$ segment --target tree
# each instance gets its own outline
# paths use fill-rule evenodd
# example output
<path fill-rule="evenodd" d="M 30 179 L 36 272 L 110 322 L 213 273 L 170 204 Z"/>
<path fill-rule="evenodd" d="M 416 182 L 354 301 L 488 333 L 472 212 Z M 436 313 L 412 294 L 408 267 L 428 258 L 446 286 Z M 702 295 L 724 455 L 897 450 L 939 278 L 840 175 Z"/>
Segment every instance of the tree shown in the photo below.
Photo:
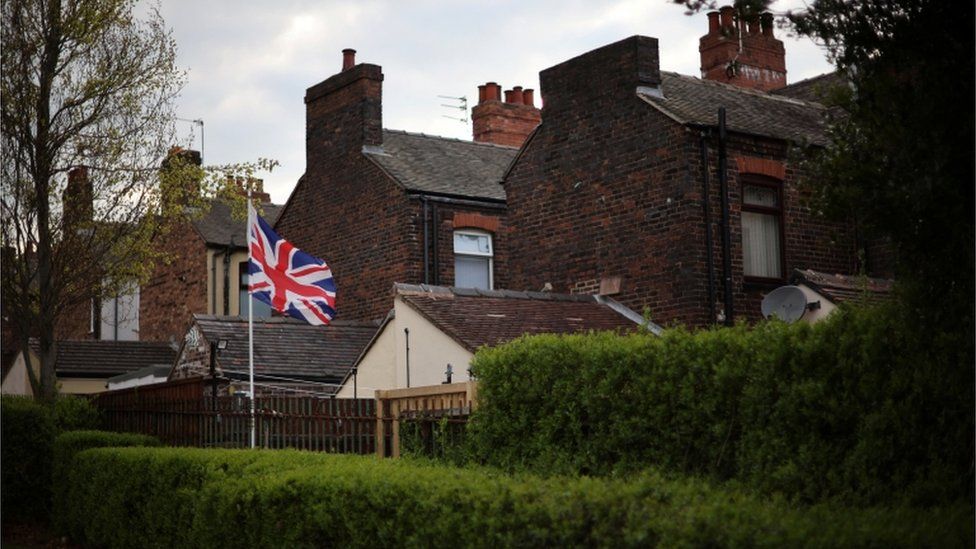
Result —
<path fill-rule="evenodd" d="M 185 80 L 175 63 L 176 47 L 157 9 L 150 8 L 144 18 L 134 16 L 135 0 L 4 0 L 2 8 L 2 118 L 2 219 L 0 227 L 4 248 L 2 283 L 5 314 L 11 319 L 22 349 L 28 349 L 28 337 L 37 337 L 40 353 L 39 379 L 28 359 L 28 372 L 36 395 L 49 400 L 57 393 L 54 366 L 59 323 L 72 308 L 86 307 L 90 299 L 115 292 L 147 277 L 164 253 L 153 247 L 153 239 L 176 225 L 173 218 L 189 216 L 211 187 L 198 166 L 177 160 L 161 171 L 160 164 L 174 139 L 174 101 Z"/>
<path fill-rule="evenodd" d="M 807 162 L 811 175 L 807 184 L 816 194 L 822 209 L 829 217 L 855 219 L 867 235 L 889 239 L 897 255 L 897 277 L 904 300 L 919 326 L 963 335 L 972 348 L 974 277 L 974 180 L 973 157 L 974 117 L 973 2 L 947 2 L 936 0 L 813 0 L 805 9 L 780 14 L 780 24 L 817 42 L 851 85 L 825 97 L 834 114 L 828 126 L 830 144 Z M 737 0 L 735 6 L 742 17 L 750 17 L 775 5 L 771 0 Z M 717 7 L 715 0 L 672 0 L 694 12 Z"/>

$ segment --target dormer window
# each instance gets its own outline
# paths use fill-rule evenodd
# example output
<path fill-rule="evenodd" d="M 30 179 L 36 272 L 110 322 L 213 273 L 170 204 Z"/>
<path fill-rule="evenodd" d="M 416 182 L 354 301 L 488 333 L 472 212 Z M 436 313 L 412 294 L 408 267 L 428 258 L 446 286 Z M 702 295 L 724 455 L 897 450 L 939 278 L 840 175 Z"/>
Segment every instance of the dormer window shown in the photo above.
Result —
<path fill-rule="evenodd" d="M 493 258 L 492 235 L 486 232 L 471 230 L 459 230 L 454 232 L 455 274 L 454 286 L 468 288 L 493 289 L 493 282 L 492 260 Z"/>

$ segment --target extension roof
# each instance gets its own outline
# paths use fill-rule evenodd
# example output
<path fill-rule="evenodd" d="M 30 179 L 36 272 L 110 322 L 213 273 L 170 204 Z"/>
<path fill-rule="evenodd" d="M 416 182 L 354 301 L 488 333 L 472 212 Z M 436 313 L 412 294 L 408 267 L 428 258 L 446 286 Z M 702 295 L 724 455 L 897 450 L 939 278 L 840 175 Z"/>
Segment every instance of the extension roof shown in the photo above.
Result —
<path fill-rule="evenodd" d="M 641 316 L 609 298 L 591 295 L 573 295 L 503 290 L 484 290 L 423 285 L 394 284 L 395 294 L 445 333 L 471 352 L 483 346 L 491 346 L 511 340 L 525 334 L 555 333 L 560 334 L 600 330 L 637 331 L 645 321 Z M 657 334 L 661 329 L 652 323 L 647 328 Z"/>
<path fill-rule="evenodd" d="M 875 303 L 883 301 L 890 297 L 893 286 L 893 280 L 886 279 L 838 274 L 829 274 L 808 269 L 804 270 L 796 269 L 791 278 L 794 284 L 803 283 L 835 303 L 855 301 L 864 301 L 868 303 Z"/>
<path fill-rule="evenodd" d="M 100 378 L 106 378 L 126 373 L 149 366 L 165 365 L 170 368 L 176 359 L 176 351 L 167 343 L 135 341 L 81 340 L 58 341 L 55 363 L 55 371 L 58 376 Z M 35 354 L 39 352 L 37 339 L 31 339 L 30 344 Z"/>
<path fill-rule="evenodd" d="M 728 84 L 662 71 L 662 80 L 660 94 L 642 88 L 638 90 L 638 96 L 667 116 L 681 124 L 712 127 L 717 125 L 717 108 L 725 106 L 727 131 L 773 138 L 804 144 L 827 145 L 824 118 L 827 111 L 823 105 L 799 99 L 739 87 Z"/>
<path fill-rule="evenodd" d="M 254 355 L 255 373 L 277 376 L 293 379 L 334 383 L 340 381 L 352 367 L 361 352 L 377 330 L 377 323 L 336 320 L 327 326 L 313 326 L 299 320 L 283 317 L 254 320 Z M 224 375 L 235 378 L 248 377 L 248 320 L 242 317 L 205 315 L 196 314 L 193 319 L 207 342 L 227 340 L 227 347 L 218 354 L 218 363 Z"/>
<path fill-rule="evenodd" d="M 484 199 L 501 202 L 505 200 L 505 192 L 500 182 L 505 171 L 517 152 L 518 148 L 384 129 L 382 147 L 364 151 L 367 157 L 387 173 L 406 190 L 428 194 L 467 198 Z"/>
<path fill-rule="evenodd" d="M 771 91 L 772 94 L 814 102 L 822 102 L 823 98 L 828 94 L 830 90 L 839 86 L 847 85 L 848 81 L 842 72 L 830 72 L 814 77 L 799 81 L 776 90 Z"/>
<path fill-rule="evenodd" d="M 194 226 L 207 245 L 216 246 L 232 246 L 240 248 L 246 248 L 247 239 L 246 234 L 246 219 L 233 217 L 231 206 L 226 202 L 219 200 L 212 200 L 210 210 L 201 218 L 192 222 Z M 273 227 L 284 206 L 266 203 L 260 206 L 261 210 L 260 215 Z"/>

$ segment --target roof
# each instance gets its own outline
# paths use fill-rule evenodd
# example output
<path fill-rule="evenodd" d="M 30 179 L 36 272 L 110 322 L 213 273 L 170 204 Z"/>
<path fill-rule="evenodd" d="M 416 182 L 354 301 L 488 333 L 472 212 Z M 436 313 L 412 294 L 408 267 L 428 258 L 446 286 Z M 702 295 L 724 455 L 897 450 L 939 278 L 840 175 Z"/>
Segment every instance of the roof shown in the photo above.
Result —
<path fill-rule="evenodd" d="M 278 376 L 292 379 L 337 382 L 350 370 L 361 352 L 377 330 L 377 323 L 336 320 L 327 326 L 314 326 L 298 320 L 284 317 L 254 320 L 254 355 L 255 373 Z M 218 363 L 223 373 L 231 377 L 243 372 L 246 377 L 249 368 L 248 353 L 248 320 L 242 317 L 205 315 L 194 315 L 196 325 L 208 342 L 227 340 L 227 347 L 218 354 Z"/>
<path fill-rule="evenodd" d="M 506 290 L 483 290 L 422 285 L 395 284 L 394 289 L 397 295 L 441 330 L 472 352 L 483 346 L 497 345 L 525 334 L 555 333 L 560 334 L 600 330 L 636 330 L 643 322 L 643 317 L 610 299 L 592 295 L 571 295 L 536 292 L 522 292 Z M 659 331 L 658 327 L 651 324 L 648 329 Z"/>
<path fill-rule="evenodd" d="M 859 275 L 828 274 L 808 269 L 804 270 L 795 269 L 791 280 L 796 284 L 802 283 L 810 287 L 834 303 L 857 301 L 865 301 L 869 303 L 875 303 L 885 300 L 890 296 L 893 286 L 893 281 L 888 279 L 875 278 Z"/>
<path fill-rule="evenodd" d="M 408 191 L 500 201 L 505 201 L 505 192 L 500 182 L 509 164 L 517 152 L 518 148 L 391 130 L 383 130 L 383 147 L 363 151 L 366 155 Z"/>
<path fill-rule="evenodd" d="M 55 371 L 58 376 L 109 377 L 130 372 L 147 366 L 164 365 L 171 367 L 176 357 L 176 351 L 167 343 L 135 341 L 81 340 L 69 340 L 57 342 L 57 355 L 55 363 Z M 31 348 L 37 353 L 37 341 L 32 339 Z"/>
<path fill-rule="evenodd" d="M 824 145 L 828 142 L 825 133 L 824 120 L 827 110 L 820 104 L 735 86 L 728 84 L 662 71 L 661 94 L 652 93 L 649 89 L 638 89 L 639 97 L 679 123 L 706 126 L 717 126 L 717 109 L 723 105 L 726 109 L 726 122 L 728 131 L 775 138 L 800 143 Z"/>
<path fill-rule="evenodd" d="M 246 219 L 242 218 L 238 219 L 233 216 L 231 206 L 227 202 L 219 200 L 212 200 L 210 210 L 201 218 L 192 222 L 194 226 L 208 245 L 227 246 L 231 245 L 242 248 L 246 248 Z M 267 203 L 261 205 L 261 216 L 273 226 L 283 208 L 283 206 Z"/>
<path fill-rule="evenodd" d="M 799 81 L 779 89 L 771 91 L 772 94 L 808 101 L 817 102 L 822 102 L 827 93 L 833 88 L 839 86 L 844 85 L 847 81 L 846 77 L 840 72 L 831 72 L 814 77 Z"/>
<path fill-rule="evenodd" d="M 170 363 L 165 365 L 154 365 L 148 366 L 123 374 L 118 375 L 108 378 L 108 383 L 120 383 L 124 381 L 146 377 L 167 378 L 172 368 Z"/>

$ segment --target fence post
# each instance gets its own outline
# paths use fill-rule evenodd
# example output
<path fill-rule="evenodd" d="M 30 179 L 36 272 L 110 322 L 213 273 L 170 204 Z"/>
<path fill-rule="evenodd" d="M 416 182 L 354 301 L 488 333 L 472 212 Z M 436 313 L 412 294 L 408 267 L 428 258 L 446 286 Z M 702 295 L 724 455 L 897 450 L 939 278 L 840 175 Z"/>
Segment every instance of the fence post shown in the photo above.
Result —
<path fill-rule="evenodd" d="M 383 405 L 384 403 L 384 395 L 385 391 L 379 390 L 375 390 L 375 397 L 376 429 L 376 457 L 385 458 L 385 433 Z"/>

